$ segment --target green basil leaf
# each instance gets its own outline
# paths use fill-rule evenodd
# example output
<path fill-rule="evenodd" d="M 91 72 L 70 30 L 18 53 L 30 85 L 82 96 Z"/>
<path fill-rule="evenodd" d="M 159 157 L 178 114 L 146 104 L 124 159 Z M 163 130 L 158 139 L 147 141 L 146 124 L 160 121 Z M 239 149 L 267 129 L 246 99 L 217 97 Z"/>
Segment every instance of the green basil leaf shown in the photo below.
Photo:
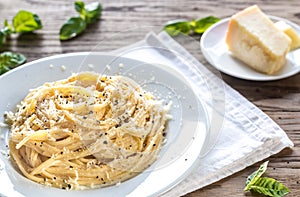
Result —
<path fill-rule="evenodd" d="M 191 29 L 190 23 L 188 21 L 184 20 L 175 20 L 177 21 L 172 21 L 168 23 L 164 26 L 164 30 L 170 35 L 172 36 L 176 36 L 180 33 L 186 34 L 186 35 L 190 33 Z"/>
<path fill-rule="evenodd" d="M 84 31 L 86 27 L 86 23 L 85 20 L 80 17 L 73 17 L 66 21 L 65 24 L 61 27 L 60 32 L 60 40 L 67 40 L 72 38 L 78 35 Z"/>
<path fill-rule="evenodd" d="M 245 186 L 244 191 L 246 191 L 250 190 L 252 185 L 254 185 L 256 181 L 260 178 L 265 171 L 266 171 L 268 163 L 270 162 L 268 161 L 265 162 L 260 166 L 258 170 L 252 173 L 251 175 L 247 177 L 246 184 L 246 188 Z"/>
<path fill-rule="evenodd" d="M 194 22 L 194 32 L 200 34 L 204 33 L 209 27 L 220 20 L 219 18 L 213 16 L 209 16 L 201 19 L 198 19 L 198 20 Z"/>
<path fill-rule="evenodd" d="M 13 30 L 11 29 L 12 27 L 8 25 L 7 21 L 5 19 L 4 25 L 5 23 L 5 27 L 0 30 L 0 46 L 2 46 L 6 39 L 7 35 L 11 34 Z"/>
<path fill-rule="evenodd" d="M 282 197 L 289 193 L 291 191 L 281 183 L 276 180 L 272 178 L 265 177 L 261 177 L 263 178 L 260 178 L 252 185 L 250 189 L 253 191 L 269 196 L 278 197 Z"/>
<path fill-rule="evenodd" d="M 6 36 L 1 30 L 0 32 L 0 48 L 2 46 L 5 41 Z"/>
<path fill-rule="evenodd" d="M 22 33 L 32 32 L 35 30 L 41 29 L 43 27 L 41 21 L 37 15 L 27 11 L 23 10 L 20 10 L 13 19 L 13 26 L 15 30 L 15 32 Z"/>
<path fill-rule="evenodd" d="M 96 19 L 100 16 L 102 11 L 102 7 L 100 3 L 98 2 L 92 2 L 94 3 L 87 4 L 85 7 L 85 19 L 88 25 L 89 24 L 90 24 L 96 21 Z"/>
<path fill-rule="evenodd" d="M 84 9 L 85 5 L 84 2 L 80 1 L 77 1 L 74 3 L 75 9 L 80 15 L 85 15 L 85 7 Z"/>
<path fill-rule="evenodd" d="M 87 5 L 83 4 L 85 3 L 81 1 L 76 1 L 75 4 L 75 10 L 81 15 L 79 16 L 85 20 L 86 20 L 87 24 L 90 24 L 96 21 L 96 20 L 100 15 L 102 11 L 102 7 L 100 3 L 98 2 L 91 3 Z"/>
<path fill-rule="evenodd" d="M 7 36 L 7 32 L 6 28 L 4 28 L 0 30 L 0 48 L 2 46 L 5 41 Z"/>
<path fill-rule="evenodd" d="M 7 34 L 13 33 L 14 31 L 14 30 L 13 26 L 9 24 L 7 20 L 5 20 L 4 23 L 4 25 L 7 31 Z"/>
<path fill-rule="evenodd" d="M 8 52 L 4 52 L 0 54 L 0 75 L 22 64 L 26 62 L 26 57 L 23 55 L 19 53 Z"/>

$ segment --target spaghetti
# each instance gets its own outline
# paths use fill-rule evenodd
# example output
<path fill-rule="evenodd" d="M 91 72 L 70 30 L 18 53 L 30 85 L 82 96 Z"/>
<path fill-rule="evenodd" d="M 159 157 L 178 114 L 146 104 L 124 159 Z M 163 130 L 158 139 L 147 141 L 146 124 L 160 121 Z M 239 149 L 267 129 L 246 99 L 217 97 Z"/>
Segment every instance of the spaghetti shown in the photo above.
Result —
<path fill-rule="evenodd" d="M 36 182 L 64 189 L 83 189 L 106 186 L 119 183 L 133 177 L 147 168 L 156 160 L 163 141 L 166 123 L 169 117 L 167 113 L 171 105 L 164 105 L 162 101 L 155 100 L 154 96 L 140 88 L 137 83 L 127 77 L 119 76 L 103 76 L 90 72 L 83 72 L 62 80 L 45 84 L 31 91 L 18 106 L 15 113 L 11 112 L 6 113 L 6 119 L 11 128 L 9 143 L 11 158 L 24 176 Z"/>

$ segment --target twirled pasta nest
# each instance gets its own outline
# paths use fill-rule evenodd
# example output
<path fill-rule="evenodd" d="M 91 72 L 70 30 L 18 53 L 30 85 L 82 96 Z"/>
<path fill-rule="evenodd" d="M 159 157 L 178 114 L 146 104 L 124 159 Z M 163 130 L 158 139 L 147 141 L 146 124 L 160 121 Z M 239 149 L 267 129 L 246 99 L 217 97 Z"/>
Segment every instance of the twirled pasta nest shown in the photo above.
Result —
<path fill-rule="evenodd" d="M 6 119 L 11 127 L 9 143 L 11 157 L 17 168 L 28 178 L 36 182 L 64 189 L 82 189 L 106 186 L 122 182 L 136 175 L 151 165 L 157 158 L 163 141 L 166 123 L 169 118 L 168 113 L 170 105 L 164 105 L 162 101 L 155 100 L 154 96 L 142 89 L 137 83 L 130 79 L 122 76 L 104 76 L 89 72 L 74 74 L 66 79 L 45 84 L 31 91 L 18 106 L 15 113 L 11 112 L 6 113 Z"/>

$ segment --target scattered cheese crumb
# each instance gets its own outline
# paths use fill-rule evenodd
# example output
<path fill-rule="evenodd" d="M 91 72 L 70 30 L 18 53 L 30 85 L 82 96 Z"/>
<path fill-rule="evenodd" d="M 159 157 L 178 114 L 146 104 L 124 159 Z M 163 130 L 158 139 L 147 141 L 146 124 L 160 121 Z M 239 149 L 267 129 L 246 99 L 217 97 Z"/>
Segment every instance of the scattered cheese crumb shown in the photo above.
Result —
<path fill-rule="evenodd" d="M 52 68 L 54 67 L 53 64 L 50 64 L 49 67 Z"/>
<path fill-rule="evenodd" d="M 7 127 L 8 125 L 2 122 L 0 122 L 0 127 Z"/>
<path fill-rule="evenodd" d="M 94 68 L 94 65 L 92 64 L 88 64 L 88 67 L 92 69 Z"/>
<path fill-rule="evenodd" d="M 106 65 L 106 67 L 110 72 L 111 68 L 110 65 Z"/>
<path fill-rule="evenodd" d="M 61 67 L 62 71 L 65 71 L 66 69 L 66 68 L 63 64 Z"/>
<path fill-rule="evenodd" d="M 123 63 L 120 63 L 119 66 L 121 68 L 125 67 L 124 66 Z"/>

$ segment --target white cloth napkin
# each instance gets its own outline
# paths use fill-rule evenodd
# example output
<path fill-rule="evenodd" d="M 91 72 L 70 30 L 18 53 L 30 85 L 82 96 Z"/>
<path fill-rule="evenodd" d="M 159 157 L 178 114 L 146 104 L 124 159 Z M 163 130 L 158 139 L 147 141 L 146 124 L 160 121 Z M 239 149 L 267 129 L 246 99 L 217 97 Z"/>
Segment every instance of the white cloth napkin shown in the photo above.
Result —
<path fill-rule="evenodd" d="M 181 71 L 196 87 L 196 93 L 204 102 L 205 106 L 210 112 L 211 123 L 215 125 L 211 129 L 211 137 L 206 149 L 203 153 L 201 159 L 200 166 L 184 180 L 178 185 L 162 196 L 180 196 L 201 188 L 222 179 L 239 171 L 280 151 L 286 147 L 293 147 L 293 144 L 286 134 L 273 120 L 245 98 L 217 77 L 204 66 L 186 50 L 166 33 L 163 32 L 158 35 L 154 33 L 149 33 L 144 40 L 114 52 L 122 56 L 131 58 L 150 63 L 155 63 L 168 65 Z M 207 87 L 213 92 L 212 96 L 207 96 Z"/>

